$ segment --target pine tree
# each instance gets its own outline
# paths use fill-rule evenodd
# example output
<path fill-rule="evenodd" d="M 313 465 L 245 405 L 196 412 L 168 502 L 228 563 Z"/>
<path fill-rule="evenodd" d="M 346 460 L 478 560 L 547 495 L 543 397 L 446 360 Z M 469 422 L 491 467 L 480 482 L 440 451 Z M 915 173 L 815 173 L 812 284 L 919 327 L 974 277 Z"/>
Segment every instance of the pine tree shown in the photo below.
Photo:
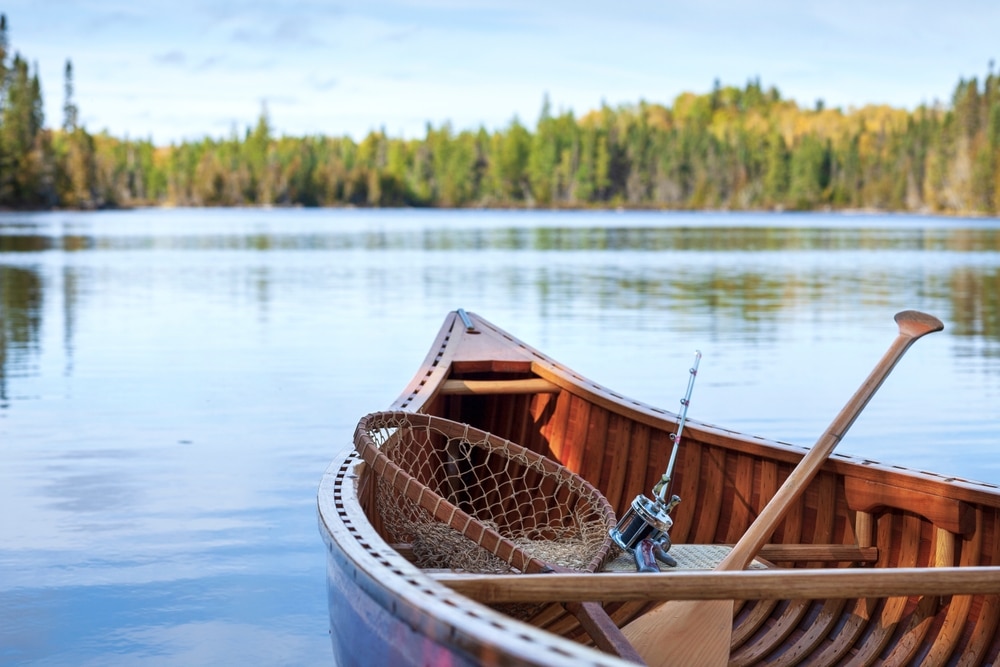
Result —
<path fill-rule="evenodd" d="M 8 105 L 8 76 L 9 70 L 7 62 L 9 45 L 8 41 L 6 16 L 0 12 L 0 205 L 4 205 L 9 193 L 11 176 L 10 171 L 13 167 L 9 154 L 4 130 L 6 110 Z"/>
<path fill-rule="evenodd" d="M 6 86 L 8 71 L 8 67 L 7 60 L 9 52 L 9 47 L 6 16 L 0 12 L 0 125 L 3 121 L 3 112 L 6 101 Z"/>
<path fill-rule="evenodd" d="M 788 154 L 783 137 L 777 130 L 773 130 L 769 136 L 765 163 L 764 188 L 765 197 L 768 203 L 773 206 L 783 205 L 787 192 L 789 181 L 789 173 Z"/>
<path fill-rule="evenodd" d="M 789 200 L 795 208 L 805 210 L 813 208 L 823 203 L 825 191 L 829 183 L 830 173 L 830 156 L 820 139 L 814 135 L 806 135 L 792 153 L 789 166 Z"/>
<path fill-rule="evenodd" d="M 491 164 L 491 174 L 495 189 L 503 200 L 508 203 L 523 201 L 530 188 L 530 182 L 527 171 L 529 158 L 531 153 L 531 135 L 515 116 L 505 133 L 498 133 L 493 144 L 494 159 Z"/>
<path fill-rule="evenodd" d="M 71 61 L 67 59 L 64 72 L 64 89 L 65 99 L 63 109 L 64 115 L 63 126 L 63 130 L 70 133 L 76 130 L 78 122 L 78 109 L 74 101 L 73 67 Z"/>
<path fill-rule="evenodd" d="M 3 124 L 3 114 L 4 108 L 7 102 L 7 75 L 10 70 L 7 64 L 7 57 L 10 51 L 10 44 L 7 40 L 7 16 L 4 14 L 0 14 L 0 124 Z"/>
<path fill-rule="evenodd" d="M 554 180 L 559 150 L 554 121 L 551 114 L 551 106 L 547 92 L 544 97 L 542 109 L 532 142 L 527 168 L 531 192 L 535 201 L 542 205 L 548 205 L 552 203 L 554 192 Z"/>
<path fill-rule="evenodd" d="M 8 74 L 2 123 L 0 127 L 0 144 L 3 148 L 0 166 L 0 205 L 22 206 L 37 199 L 41 175 L 39 171 L 40 161 L 32 157 L 36 139 L 42 127 L 43 120 L 40 85 L 37 73 L 31 75 L 27 62 L 17 53 Z"/>
<path fill-rule="evenodd" d="M 273 204 L 273 184 L 270 172 L 270 148 L 272 140 L 272 130 L 266 102 L 262 102 L 261 111 L 256 125 L 252 133 L 248 128 L 244 146 L 244 155 L 249 168 L 251 177 L 249 185 L 248 201 L 258 204 Z"/>

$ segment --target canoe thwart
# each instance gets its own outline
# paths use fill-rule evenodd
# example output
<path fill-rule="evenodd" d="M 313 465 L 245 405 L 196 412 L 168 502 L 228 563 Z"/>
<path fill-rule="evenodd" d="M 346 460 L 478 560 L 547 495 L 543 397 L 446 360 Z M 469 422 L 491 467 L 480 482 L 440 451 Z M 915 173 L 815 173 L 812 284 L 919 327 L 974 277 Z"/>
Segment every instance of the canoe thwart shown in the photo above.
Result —
<path fill-rule="evenodd" d="M 514 394 L 558 393 L 560 390 L 558 386 L 542 378 L 530 378 L 528 379 L 500 380 L 476 380 L 450 379 L 443 382 L 440 393 L 450 395 L 489 395 Z"/>
<path fill-rule="evenodd" d="M 516 602 L 570 602 L 593 601 L 607 602 L 685 600 L 728 600 L 840 599 L 989 594 L 1000 594 L 1000 566 L 972 566 L 974 567 L 782 569 L 721 571 L 684 570 L 655 573 L 573 573 L 494 575 L 443 573 L 429 575 L 435 580 L 466 596 L 488 604 Z"/>

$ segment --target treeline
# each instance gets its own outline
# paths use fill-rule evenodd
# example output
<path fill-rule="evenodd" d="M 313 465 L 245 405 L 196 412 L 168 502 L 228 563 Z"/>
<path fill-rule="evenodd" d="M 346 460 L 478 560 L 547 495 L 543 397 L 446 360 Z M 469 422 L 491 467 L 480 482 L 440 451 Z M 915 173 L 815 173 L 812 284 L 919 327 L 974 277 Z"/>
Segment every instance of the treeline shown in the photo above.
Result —
<path fill-rule="evenodd" d="M 682 94 L 669 106 L 647 103 L 602 108 L 577 118 L 572 112 L 553 113 L 547 98 L 534 129 L 514 118 L 504 130 L 455 130 L 448 124 L 427 128 L 424 138 L 408 140 L 373 131 L 359 143 L 347 137 L 276 137 L 265 110 L 255 127 L 240 135 L 165 146 L 91 133 L 79 126 L 70 62 L 66 62 L 64 116 L 61 128 L 44 127 L 38 75 L 18 53 L 10 57 L 5 19 L 0 19 L 0 207 L 127 207 L 141 205 L 226 206 L 253 205 L 503 207 L 625 207 L 679 209 L 871 209 L 993 215 L 1000 213 L 1000 79 L 991 63 L 984 79 L 959 80 L 949 104 L 924 105 L 912 112 L 879 105 L 849 110 L 802 107 L 754 79 L 741 88 L 716 84 L 709 94 Z"/>

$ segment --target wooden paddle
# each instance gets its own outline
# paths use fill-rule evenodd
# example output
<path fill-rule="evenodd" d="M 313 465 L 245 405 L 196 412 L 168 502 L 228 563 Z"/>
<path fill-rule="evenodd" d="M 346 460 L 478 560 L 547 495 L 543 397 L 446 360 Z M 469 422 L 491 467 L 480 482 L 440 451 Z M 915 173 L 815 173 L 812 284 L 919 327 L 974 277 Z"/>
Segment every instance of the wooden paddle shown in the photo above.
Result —
<path fill-rule="evenodd" d="M 787 511 L 818 472 L 834 449 L 908 348 L 923 335 L 943 329 L 943 324 L 936 317 L 909 309 L 894 316 L 900 332 L 879 363 L 807 454 L 799 463 L 724 560 L 717 566 L 716 571 L 744 570 L 773 533 Z M 622 631 L 645 661 L 652 667 L 672 665 L 701 666 L 723 666 L 727 664 L 730 650 L 734 600 L 688 601 L 677 600 L 667 602 L 625 626 Z"/>

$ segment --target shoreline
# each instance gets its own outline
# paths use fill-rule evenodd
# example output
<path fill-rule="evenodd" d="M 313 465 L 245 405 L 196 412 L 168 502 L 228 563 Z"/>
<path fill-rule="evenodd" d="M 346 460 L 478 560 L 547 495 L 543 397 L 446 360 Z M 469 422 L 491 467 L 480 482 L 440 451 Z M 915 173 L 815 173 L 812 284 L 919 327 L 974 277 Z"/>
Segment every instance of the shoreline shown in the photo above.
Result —
<path fill-rule="evenodd" d="M 754 213 L 777 214 L 834 214 L 848 216 L 880 215 L 885 216 L 913 216 L 946 219 L 1000 219 L 1000 216 L 977 212 L 955 212 L 933 211 L 929 209 L 906 210 L 868 208 L 838 208 L 827 206 L 811 209 L 790 209 L 782 207 L 762 208 L 675 208 L 644 206 L 562 206 L 549 207 L 529 206 L 464 206 L 456 207 L 434 206 L 364 206 L 352 205 L 330 206 L 307 206 L 299 204 L 236 205 L 228 206 L 207 206 L 164 204 L 148 204 L 148 205 L 76 208 L 64 207 L 21 207 L 15 208 L 0 206 L 0 214 L 72 212 L 89 213 L 122 211 L 153 210 L 270 210 L 310 209 L 315 210 L 357 210 L 388 211 L 401 210 L 446 211 L 571 212 L 595 212 L 618 213 L 643 212 L 681 213 L 746 214 Z"/>

